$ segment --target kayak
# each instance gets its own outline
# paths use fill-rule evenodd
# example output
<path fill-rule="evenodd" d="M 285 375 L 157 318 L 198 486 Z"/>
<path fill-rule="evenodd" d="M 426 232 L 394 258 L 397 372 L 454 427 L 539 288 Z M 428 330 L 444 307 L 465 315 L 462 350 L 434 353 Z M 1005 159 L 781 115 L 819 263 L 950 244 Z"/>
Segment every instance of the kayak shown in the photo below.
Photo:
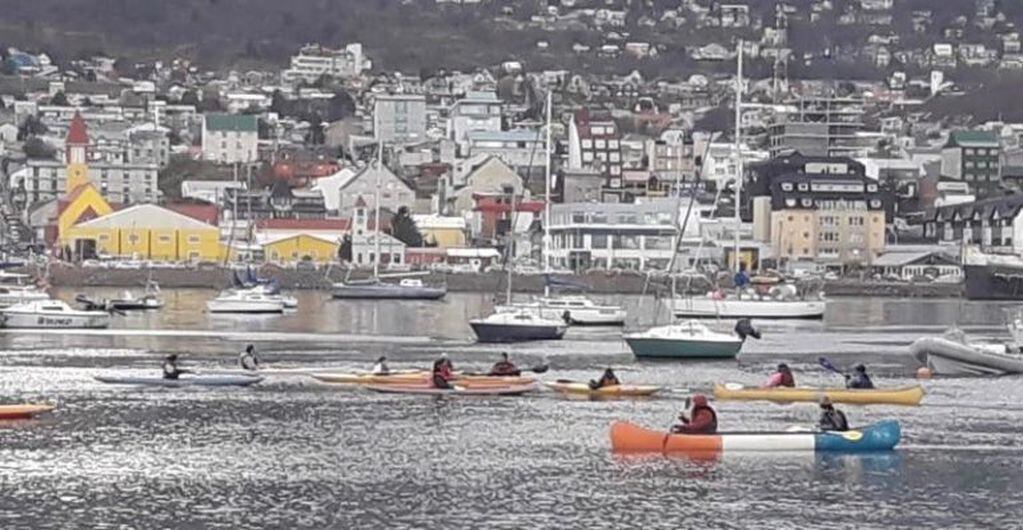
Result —
<path fill-rule="evenodd" d="M 17 405 L 0 405 L 0 420 L 21 419 L 30 419 L 36 415 L 52 411 L 55 407 L 49 405 L 29 404 L 21 404 Z"/>
<path fill-rule="evenodd" d="M 189 375 L 185 374 L 178 379 L 165 379 L 161 377 L 136 377 L 96 376 L 95 380 L 109 384 L 172 387 L 197 386 L 248 386 L 262 381 L 264 377 L 241 375 Z"/>
<path fill-rule="evenodd" d="M 452 389 L 442 389 L 424 385 L 400 385 L 396 384 L 382 385 L 365 385 L 369 390 L 381 393 L 398 394 L 441 395 L 462 395 L 495 396 L 519 395 L 535 390 L 535 383 L 524 384 L 482 387 L 471 387 L 457 386 Z"/>
<path fill-rule="evenodd" d="M 560 393 L 579 395 L 587 395 L 593 397 L 633 397 L 650 396 L 661 390 L 660 386 L 640 385 L 619 385 L 603 387 L 595 390 L 590 388 L 589 384 L 581 382 L 571 382 L 559 381 L 551 383 L 544 383 L 550 388 Z"/>
<path fill-rule="evenodd" d="M 860 404 L 884 404 L 914 406 L 919 405 L 924 395 L 924 389 L 918 385 L 888 389 L 811 388 L 807 387 L 786 388 L 782 387 L 772 388 L 743 387 L 739 385 L 728 384 L 726 385 L 716 384 L 714 388 L 714 397 L 719 400 L 757 400 L 779 402 L 816 402 L 826 395 L 833 403 Z"/>
<path fill-rule="evenodd" d="M 427 371 L 415 373 L 384 375 L 337 373 L 315 373 L 310 376 L 320 381 L 330 383 L 371 385 L 415 385 L 428 383 L 430 375 Z M 476 387 L 495 386 L 513 386 L 535 383 L 535 378 L 515 376 L 506 377 L 494 376 L 480 376 L 456 375 L 455 381 L 462 386 Z"/>
<path fill-rule="evenodd" d="M 887 419 L 858 429 L 842 432 L 725 432 L 709 435 L 674 434 L 651 430 L 625 422 L 612 422 L 610 433 L 613 451 L 620 453 L 699 454 L 713 454 L 739 452 L 768 452 L 791 451 L 826 452 L 860 452 L 891 451 L 901 440 L 901 428 L 899 422 Z"/>

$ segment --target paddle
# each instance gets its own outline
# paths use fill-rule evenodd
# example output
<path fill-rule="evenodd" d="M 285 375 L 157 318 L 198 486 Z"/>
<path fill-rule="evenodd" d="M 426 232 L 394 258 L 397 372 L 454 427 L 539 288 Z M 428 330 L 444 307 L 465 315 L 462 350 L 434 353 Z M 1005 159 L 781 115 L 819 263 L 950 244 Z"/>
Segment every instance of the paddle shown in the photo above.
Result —
<path fill-rule="evenodd" d="M 549 364 L 543 364 L 519 370 L 520 374 L 523 373 L 530 372 L 538 374 L 546 373 L 549 369 Z M 491 376 L 491 372 L 463 372 L 462 375 L 479 376 Z"/>
<path fill-rule="evenodd" d="M 830 360 L 823 356 L 819 357 L 818 361 L 820 365 L 827 370 L 837 374 L 845 376 L 846 374 L 833 365 Z"/>

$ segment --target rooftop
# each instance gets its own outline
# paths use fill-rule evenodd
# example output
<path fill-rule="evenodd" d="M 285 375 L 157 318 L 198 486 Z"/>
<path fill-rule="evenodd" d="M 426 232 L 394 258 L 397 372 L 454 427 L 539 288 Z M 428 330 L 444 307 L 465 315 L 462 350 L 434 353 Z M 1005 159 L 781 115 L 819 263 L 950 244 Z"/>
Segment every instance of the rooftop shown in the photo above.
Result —
<path fill-rule="evenodd" d="M 258 132 L 258 125 L 256 116 L 249 115 L 215 114 L 207 114 L 205 117 L 205 125 L 206 129 L 216 131 Z"/>

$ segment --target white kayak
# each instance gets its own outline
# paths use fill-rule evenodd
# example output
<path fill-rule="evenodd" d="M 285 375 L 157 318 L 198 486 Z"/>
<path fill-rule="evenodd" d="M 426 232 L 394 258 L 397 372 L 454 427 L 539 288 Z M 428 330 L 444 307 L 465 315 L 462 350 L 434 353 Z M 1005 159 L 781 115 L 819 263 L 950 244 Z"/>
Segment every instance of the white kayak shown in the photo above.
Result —
<path fill-rule="evenodd" d="M 105 376 L 96 376 L 95 380 L 108 384 L 171 387 L 196 386 L 247 386 L 259 383 L 264 377 L 244 375 L 195 375 L 185 374 L 176 379 L 167 379 L 160 377 Z"/>

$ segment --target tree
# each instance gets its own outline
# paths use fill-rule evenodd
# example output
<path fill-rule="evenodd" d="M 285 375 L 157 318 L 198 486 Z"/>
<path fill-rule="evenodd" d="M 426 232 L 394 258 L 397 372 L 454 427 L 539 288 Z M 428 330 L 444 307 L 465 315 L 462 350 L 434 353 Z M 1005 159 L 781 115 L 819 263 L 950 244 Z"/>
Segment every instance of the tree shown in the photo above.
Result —
<path fill-rule="evenodd" d="M 51 99 L 50 104 L 58 106 L 68 106 L 69 104 L 66 94 L 62 91 L 57 91 Z"/>
<path fill-rule="evenodd" d="M 191 105 L 198 108 L 201 103 L 197 94 L 194 90 L 188 90 L 183 92 L 180 99 L 180 104 L 185 105 Z"/>
<path fill-rule="evenodd" d="M 346 234 L 342 239 L 340 246 L 339 244 L 338 257 L 341 262 L 351 262 L 353 258 L 353 246 L 351 234 Z"/>
<path fill-rule="evenodd" d="M 410 247 L 424 247 L 423 237 L 411 216 L 407 207 L 403 206 L 398 209 L 391 221 L 391 234 L 398 239 Z"/>
<path fill-rule="evenodd" d="M 28 158 L 45 159 L 53 158 L 56 151 L 54 148 L 41 139 L 33 136 L 24 141 L 23 150 Z"/>
<path fill-rule="evenodd" d="M 26 140 L 31 137 L 45 134 L 49 131 L 47 127 L 36 115 L 29 115 L 23 122 L 19 128 L 17 139 L 20 140 Z"/>
<path fill-rule="evenodd" d="M 323 124 L 319 116 L 315 114 L 309 121 L 310 124 L 309 131 L 306 138 L 306 142 L 312 145 L 321 145 L 325 143 L 325 132 Z"/>

